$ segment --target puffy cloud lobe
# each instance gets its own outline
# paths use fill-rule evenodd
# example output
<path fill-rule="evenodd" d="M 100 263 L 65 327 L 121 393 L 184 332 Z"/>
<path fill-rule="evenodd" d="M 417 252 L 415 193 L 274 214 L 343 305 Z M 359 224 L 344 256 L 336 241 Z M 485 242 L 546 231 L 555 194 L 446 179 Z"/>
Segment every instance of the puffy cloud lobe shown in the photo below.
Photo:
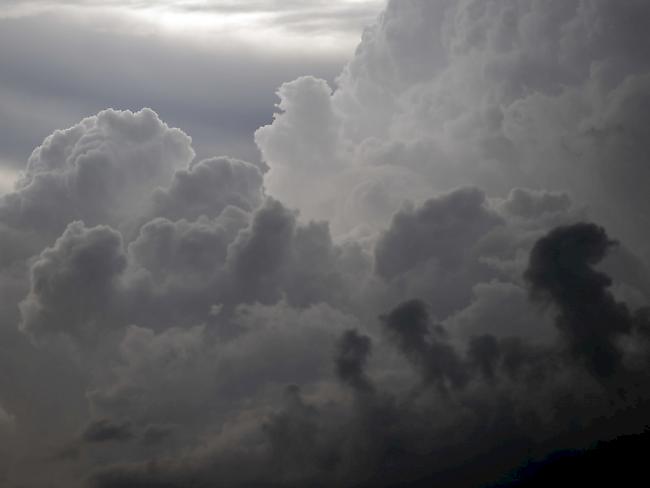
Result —
<path fill-rule="evenodd" d="M 491 335 L 480 335 L 472 338 L 468 347 L 468 357 L 480 371 L 485 378 L 489 379 L 493 379 L 495 375 L 495 369 L 501 353 L 501 348 L 496 338 Z"/>
<path fill-rule="evenodd" d="M 606 220 L 608 227 L 616 230 L 618 235 L 625 238 L 628 245 L 633 245 L 647 262 L 650 258 L 644 243 L 647 237 L 641 228 L 647 228 L 650 218 L 644 182 L 650 178 L 650 169 L 647 164 L 646 154 L 648 150 L 647 113 L 641 108 L 650 102 L 650 74 L 645 73 L 625 78 L 604 100 L 602 111 L 597 112 L 583 122 L 586 143 L 580 146 L 593 169 L 598 171 L 602 179 L 597 186 L 597 191 L 606 192 L 612 205 L 601 210 Z M 619 219 L 618 215 L 628 215 L 634 218 Z"/>
<path fill-rule="evenodd" d="M 196 445 L 208 426 L 216 427 L 245 405 L 263 405 L 271 401 L 264 395 L 261 384 L 303 383 L 315 387 L 334 368 L 342 382 L 359 394 L 351 411 L 343 404 L 333 411 L 312 405 L 295 391 L 289 393 L 282 411 L 269 417 L 258 411 L 253 416 L 254 430 L 265 435 L 258 450 L 248 447 L 240 433 L 229 439 L 216 436 L 214 442 L 229 442 L 234 448 L 191 452 L 188 458 L 177 461 L 162 459 L 155 470 L 147 469 L 145 464 L 116 464 L 92 478 L 100 486 L 126 486 L 168 483 L 184 486 L 194 479 L 209 486 L 216 479 L 229 480 L 230 486 L 272 478 L 282 484 L 295 484 L 317 479 L 356 480 L 370 485 L 387 475 L 385 466 L 392 466 L 390 480 L 411 480 L 448 467 L 443 461 L 432 465 L 426 452 L 455 452 L 446 442 L 437 443 L 448 421 L 463 440 L 467 429 L 465 417 L 439 418 L 431 425 L 431 415 L 454 404 L 480 378 L 499 386 L 510 402 L 523 412 L 530 408 L 520 397 L 536 384 L 543 404 L 555 405 L 549 363 L 558 358 L 519 341 L 485 337 L 472 340 L 466 357 L 454 349 L 442 327 L 434 326 L 425 303 L 416 301 L 400 305 L 382 319 L 383 327 L 407 360 L 418 370 L 425 385 L 432 384 L 446 392 L 448 406 L 426 398 L 426 390 L 418 386 L 410 394 L 419 399 L 414 405 L 399 395 L 394 399 L 371 380 L 369 339 L 358 333 L 340 335 L 340 325 L 358 327 L 352 319 L 331 311 L 321 317 L 311 307 L 290 320 L 292 307 L 246 308 L 236 317 L 241 335 L 220 347 L 207 327 L 159 331 L 138 327 L 128 328 L 121 348 L 122 364 L 113 371 L 114 380 L 95 389 L 89 395 L 93 408 L 111 418 L 131 418 L 138 426 L 176 424 L 186 446 Z M 265 258 L 283 257 L 268 275 L 278 294 L 268 299 L 271 304 L 290 289 L 290 283 L 312 258 L 318 256 L 315 277 L 340 263 L 340 250 L 331 243 L 326 224 L 299 225 L 293 213 L 271 199 L 252 218 L 250 226 L 240 233 L 244 219 L 232 227 L 232 234 L 225 230 L 229 226 L 204 218 L 195 222 L 158 220 L 147 225 L 129 251 L 130 259 L 159 276 L 173 277 L 188 270 L 210 267 L 209 263 L 251 255 L 240 250 L 256 248 L 273 251 Z M 202 263 L 199 267 L 183 259 L 183 241 L 212 243 L 212 235 L 229 235 L 237 241 L 226 253 L 188 252 Z M 509 416 L 509 407 L 476 407 L 487 402 L 482 393 L 461 405 L 476 415 Z M 519 418 L 516 424 L 476 445 L 478 451 L 486 450 L 530 427 Z M 238 465 L 228 462 L 238 455 L 249 467 L 246 475 L 236 475 Z M 243 298 L 247 302 L 265 296 L 263 288 Z M 254 263 L 249 270 L 266 269 L 267 261 Z M 355 467 L 340 460 L 353 458 L 359 460 Z M 452 454 L 459 460 L 469 460 L 470 454 Z M 178 263 L 178 269 L 163 271 L 172 263 Z M 495 421 L 494 430 L 503 430 L 503 425 Z M 415 464 L 432 466 L 426 469 L 411 467 Z M 236 266 L 228 270 L 245 275 Z M 319 301 L 324 295 L 319 292 L 313 296 Z M 289 290 L 286 298 L 299 296 Z M 199 259 L 209 255 L 208 265 Z M 504 385 L 514 381 L 513 391 Z M 222 406 L 219 398 L 230 399 Z M 162 449 L 169 439 L 156 447 Z M 326 357 L 335 350 L 335 358 Z"/>
<path fill-rule="evenodd" d="M 265 177 L 265 184 L 270 193 L 282 196 L 282 200 L 291 206 L 300 208 L 311 218 L 323 216 L 323 209 L 331 205 L 331 193 L 334 189 L 328 180 L 329 176 L 341 170 L 341 162 L 332 150 L 338 143 L 338 123 L 337 116 L 331 106 L 331 90 L 326 81 L 307 76 L 282 85 L 278 92 L 280 113 L 275 115 L 273 123 L 256 130 L 255 141 L 264 155 L 265 162 L 271 167 Z"/>
<path fill-rule="evenodd" d="M 460 185 L 473 184 L 486 189 L 490 195 L 502 194 L 519 187 L 545 187 L 545 191 L 569 193 L 579 206 L 589 205 L 596 216 L 647 260 L 645 225 L 631 224 L 649 218 L 645 195 L 647 139 L 643 134 L 644 101 L 648 92 L 648 52 L 640 47 L 650 45 L 648 32 L 640 27 L 650 14 L 646 4 L 635 1 L 620 6 L 613 2 L 573 0 L 564 2 L 451 0 L 434 2 L 411 0 L 389 2 L 377 24 L 367 29 L 353 59 L 345 69 L 330 100 L 317 104 L 295 97 L 270 126 L 265 127 L 258 145 L 271 170 L 268 175 L 270 194 L 305 209 L 307 216 L 330 219 L 341 232 L 365 223 L 366 215 L 352 216 L 334 201 L 349 201 L 357 187 L 344 185 L 349 171 L 371 177 L 379 164 L 399 167 L 430 190 L 447 191 Z M 336 135 L 327 145 L 320 144 L 312 156 L 301 151 L 300 164 L 295 164 L 295 142 L 305 140 L 301 127 L 320 117 L 327 120 L 323 133 Z M 286 165 L 311 168 L 323 160 L 340 161 L 343 168 L 318 175 L 318 201 L 333 200 L 315 210 L 311 204 L 317 191 L 313 177 L 294 171 L 282 173 L 283 185 L 275 184 L 272 176 Z M 391 210 L 380 210 L 385 220 L 406 198 L 419 199 L 419 189 L 395 193 L 390 201 Z M 294 140 L 293 145 L 270 147 L 266 139 Z M 307 195 L 299 195 L 295 188 L 308 188 Z M 308 85 L 297 79 L 296 86 Z"/>
<path fill-rule="evenodd" d="M 407 168 L 386 164 L 380 164 L 366 168 L 356 168 L 342 172 L 336 179 L 336 194 L 328 210 L 331 215 L 333 208 L 335 214 L 331 221 L 332 228 L 335 233 L 361 230 L 366 233 L 385 228 L 391 220 L 396 209 L 400 208 L 405 200 L 421 203 L 431 197 L 431 190 L 428 184 Z"/>
<path fill-rule="evenodd" d="M 224 157 L 218 157 L 191 163 L 187 169 L 181 169 L 174 174 L 169 188 L 157 189 L 153 195 L 153 215 L 165 217 L 174 220 L 184 219 L 193 220 L 201 216 L 216 217 L 228 206 L 234 206 L 248 212 L 257 208 L 262 202 L 263 196 L 261 171 L 256 165 L 242 161 Z"/>
<path fill-rule="evenodd" d="M 426 298 L 431 305 L 433 314 L 440 320 L 461 310 L 471 302 L 474 284 L 501 278 L 505 275 L 503 267 L 519 268 L 516 262 L 518 252 L 526 252 L 527 242 L 521 239 L 523 233 L 497 213 L 482 191 L 474 187 L 465 187 L 428 199 L 418 207 L 407 206 L 395 214 L 389 227 L 378 235 L 374 248 L 374 266 L 376 274 L 384 281 L 392 304 L 415 297 Z"/>
<path fill-rule="evenodd" d="M 256 141 L 271 161 L 299 172 L 306 165 L 312 165 L 311 170 L 318 172 L 321 166 L 334 165 L 337 161 L 330 160 L 331 145 L 336 141 L 336 117 L 331 108 L 330 98 L 332 93 L 331 89 L 325 81 L 310 76 L 306 76 L 284 84 L 277 90 L 280 101 L 278 107 L 282 112 L 274 117 L 273 125 L 260 128 L 256 133 Z M 291 149 L 290 158 L 284 159 L 286 149 Z"/>
<path fill-rule="evenodd" d="M 390 279 L 415 267 L 429 260 L 434 260 L 442 269 L 453 269 L 462 265 L 467 261 L 469 253 L 476 241 L 491 229 L 500 223 L 500 219 L 486 207 L 485 195 L 477 188 L 464 188 L 427 201 L 418 209 L 406 209 L 399 212 L 394 216 L 391 226 L 378 240 L 375 252 L 377 273 L 384 278 Z"/>
<path fill-rule="evenodd" d="M 129 246 L 129 253 L 134 262 L 149 272 L 156 287 L 162 288 L 175 287 L 199 288 L 208 284 L 220 266 L 224 265 L 227 254 L 227 247 L 236 234 L 237 227 L 245 227 L 247 218 L 233 209 L 229 214 L 235 222 L 228 222 L 225 214 L 214 221 L 205 218 L 192 222 L 182 220 L 175 222 L 162 218 L 154 219 L 143 226 L 138 237 Z M 234 229 L 228 229 L 228 224 L 233 224 Z"/>
<path fill-rule="evenodd" d="M 571 353 L 581 359 L 594 374 L 605 377 L 615 373 L 620 366 L 622 355 L 615 341 L 620 335 L 630 333 L 632 328 L 632 318 L 626 305 L 617 302 L 607 289 L 611 284 L 610 278 L 592 267 L 604 258 L 608 250 L 614 243 L 608 238 L 604 229 L 593 224 L 580 223 L 569 227 L 559 227 L 537 242 L 531 253 L 529 266 L 525 275 L 532 287 L 532 292 L 540 297 L 549 299 L 558 306 L 560 313 L 557 319 L 557 326 L 567 336 Z"/>
<path fill-rule="evenodd" d="M 81 341 L 92 340 L 100 329 L 113 326 L 117 304 L 114 300 L 120 273 L 126 268 L 126 256 L 123 249 L 121 235 L 109 227 L 101 226 L 88 229 L 80 222 L 72 222 L 51 248 L 44 250 L 31 268 L 31 289 L 28 296 L 20 304 L 22 320 L 19 328 L 36 339 L 57 334 L 67 334 Z"/>
<path fill-rule="evenodd" d="M 250 226 L 239 234 L 228 250 L 228 261 L 230 293 L 241 302 L 274 303 L 284 296 L 289 304 L 302 307 L 321 302 L 343 305 L 348 299 L 347 292 L 358 277 L 353 274 L 358 271 L 367 272 L 366 258 L 355 244 L 337 246 L 333 244 L 327 223 L 317 221 L 301 226 L 297 221 L 296 213 L 288 209 L 278 201 L 270 198 L 254 213 Z"/>
<path fill-rule="evenodd" d="M 280 280 L 290 256 L 290 247 L 296 226 L 295 215 L 276 200 L 268 199 L 264 207 L 256 213 L 249 229 L 242 233 L 232 245 L 232 267 L 242 294 L 246 294 L 251 298 L 262 302 L 277 301 L 279 297 L 279 292 L 275 284 Z"/>
<path fill-rule="evenodd" d="M 69 129 L 53 133 L 31 155 L 24 174 L 17 183 L 15 192 L 3 196 L 0 205 L 0 214 L 2 221 L 15 227 L 33 229 L 55 238 L 72 220 L 82 220 L 89 225 L 106 224 L 116 225 L 127 219 L 144 206 L 150 192 L 160 185 L 167 185 L 175 171 L 188 164 L 194 155 L 189 138 L 181 130 L 168 128 L 152 110 L 145 109 L 137 113 L 107 110 L 86 119 Z"/>
<path fill-rule="evenodd" d="M 300 390 L 297 386 L 293 385 L 286 389 L 283 408 L 279 412 L 272 414 L 264 427 L 269 443 L 272 466 L 279 474 L 280 483 L 285 486 L 297 483 L 302 483 L 317 479 L 330 466 L 335 466 L 336 460 L 336 453 L 330 444 L 326 442 L 327 436 L 324 425 L 317 409 L 303 400 Z"/>
<path fill-rule="evenodd" d="M 545 326 L 546 317 L 539 317 L 539 311 L 529 305 L 521 277 L 526 265 L 529 252 L 536 240 L 550 228 L 574 222 L 583 216 L 582 210 L 571 205 L 565 210 L 544 210 L 526 217 L 514 215 L 505 208 L 512 200 L 512 195 L 506 199 L 488 199 L 482 191 L 473 187 L 465 187 L 433 197 L 416 207 L 407 206 L 397 213 L 388 227 L 373 240 L 374 271 L 381 280 L 373 292 L 383 294 L 381 306 L 387 302 L 393 305 L 417 296 L 428 300 L 433 316 L 448 323 L 453 336 L 466 338 L 483 330 L 501 336 L 513 334 L 536 340 L 548 340 L 553 334 L 553 329 Z M 534 198 L 539 192 L 520 188 L 519 193 Z M 629 279 L 630 273 L 619 273 L 618 279 Z M 559 200 L 563 202 L 565 197 L 558 195 Z"/>
<path fill-rule="evenodd" d="M 170 425 L 159 425 L 155 424 L 153 425 L 148 425 L 143 432 L 141 441 L 144 445 L 149 446 L 161 444 L 163 443 L 173 435 L 174 431 L 174 427 Z"/>
<path fill-rule="evenodd" d="M 319 480 L 325 484 L 352 483 L 364 486 L 410 482 L 436 483 L 442 486 L 471 486 L 498 478 L 524 460 L 521 453 L 540 448 L 535 438 L 554 444 L 553 436 L 565 434 L 571 425 L 597 421 L 605 412 L 616 413 L 610 394 L 572 368 L 555 349 L 530 345 L 517 338 L 498 339 L 486 334 L 470 341 L 465 356 L 448 342 L 443 327 L 433 325 L 425 302 L 414 300 L 400 305 L 382 317 L 380 321 L 390 340 L 419 371 L 425 383 L 431 382 L 444 390 L 446 395 L 431 395 L 419 385 L 398 393 L 383 389 L 385 385 L 369 379 L 370 339 L 353 330 L 344 330 L 332 348 L 334 369 L 340 381 L 358 394 L 350 408 L 343 405 L 332 408 L 307 400 L 296 385 L 288 388 L 282 408 L 266 416 L 256 417 L 253 422 L 265 435 L 252 448 L 240 435 L 234 448 L 230 438 L 222 439 L 230 448 L 214 447 L 207 453 L 199 449 L 181 460 L 161 459 L 152 470 L 145 464 L 115 465 L 99 473 L 94 479 L 98 486 L 124 486 L 168 483 L 172 486 L 183 486 L 191 482 L 209 485 L 217 478 L 233 486 L 272 480 L 281 486 L 309 483 Z M 225 465 L 236 454 L 239 461 Z M 287 316 L 283 313 L 275 318 L 281 321 Z M 354 458 L 354 466 L 344 460 Z M 296 341 L 289 341 L 297 351 Z M 249 359 L 258 355 L 245 353 Z M 248 467 L 242 475 L 241 465 Z"/>
<path fill-rule="evenodd" d="M 424 380 L 438 385 L 443 390 L 449 385 L 455 387 L 463 387 L 467 380 L 465 369 L 461 359 L 451 345 L 447 343 L 445 330 L 439 326 L 430 326 L 429 313 L 425 303 L 419 300 L 413 300 L 401 304 L 381 318 L 385 327 L 395 340 L 398 346 L 409 359 L 421 370 Z"/>
<path fill-rule="evenodd" d="M 0 426 L 2 430 L 4 430 L 13 425 L 15 421 L 15 418 L 10 414 L 1 406 L 0 407 Z"/>

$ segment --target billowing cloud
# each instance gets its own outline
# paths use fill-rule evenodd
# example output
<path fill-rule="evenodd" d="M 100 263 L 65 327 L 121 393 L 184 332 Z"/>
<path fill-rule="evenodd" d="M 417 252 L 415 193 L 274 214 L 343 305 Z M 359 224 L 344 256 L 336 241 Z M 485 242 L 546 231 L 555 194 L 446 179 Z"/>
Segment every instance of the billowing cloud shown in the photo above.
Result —
<path fill-rule="evenodd" d="M 389 229 L 378 241 L 376 249 L 376 270 L 380 276 L 390 279 L 429 260 L 435 260 L 438 266 L 445 269 L 452 269 L 464 265 L 469 259 L 469 253 L 464 247 L 470 248 L 491 229 L 500 224 L 499 218 L 484 207 L 485 195 L 475 187 L 455 191 L 439 198 L 429 200 L 420 208 L 414 211 L 402 210 L 395 215 Z"/>
<path fill-rule="evenodd" d="M 49 238 L 58 236 L 72 220 L 82 220 L 89 225 L 106 224 L 119 225 L 138 212 L 154 189 L 169 182 L 175 170 L 186 166 L 194 156 L 189 137 L 179 130 L 170 128 L 160 120 L 154 111 L 146 109 L 137 113 L 106 110 L 66 130 L 53 132 L 30 156 L 23 175 L 16 183 L 15 190 L 3 196 L 0 205 L 2 221 L 17 229 L 28 231 L 33 230 Z"/>
<path fill-rule="evenodd" d="M 558 3 L 449 1 L 429 1 L 390 2 L 377 25 L 367 30 L 356 54 L 342 74 L 329 103 L 320 103 L 320 115 L 289 101 L 288 91 L 280 90 L 282 115 L 257 133 L 263 156 L 271 166 L 270 181 L 297 155 L 295 147 L 310 139 L 299 129 L 322 117 L 331 121 L 323 133 L 337 135 L 325 152 L 322 143 L 304 166 L 318 165 L 323 172 L 315 185 L 335 185 L 334 200 L 346 200 L 351 191 L 340 184 L 342 172 L 377 171 L 378 166 L 400 167 L 433 191 L 446 191 L 458 185 L 477 184 L 491 195 L 502 194 L 518 186 L 531 186 L 554 191 L 570 191 L 578 205 L 587 205 L 641 253 L 645 236 L 640 226 L 627 225 L 628 220 L 615 217 L 621 212 L 647 219 L 645 189 L 638 182 L 647 180 L 643 158 L 647 139 L 638 133 L 642 116 L 636 109 L 647 90 L 645 57 L 635 46 L 648 45 L 648 36 L 638 21 L 648 15 L 647 5 L 637 1 L 619 7 L 611 2 L 574 1 Z M 302 198 L 295 189 L 309 187 L 313 183 L 296 170 L 283 176 L 283 188 L 270 186 L 271 194 L 311 211 L 309 198 Z M 293 143 L 285 146 L 282 156 L 265 142 L 287 136 L 288 127 L 295 127 Z M 331 203 L 328 218 L 337 221 L 341 209 Z M 420 200 L 421 192 L 413 190 L 408 196 Z"/>
<path fill-rule="evenodd" d="M 168 190 L 159 189 L 153 194 L 154 204 L 154 215 L 166 217 L 175 220 L 182 218 L 195 219 L 200 216 L 217 217 L 227 205 L 231 205 L 249 212 L 258 207 L 262 201 L 262 175 L 260 170 L 252 164 L 227 158 L 214 158 L 193 163 L 187 170 L 182 169 L 175 173 L 170 186 Z"/>
<path fill-rule="evenodd" d="M 100 327 L 109 327 L 115 319 L 114 312 L 120 306 L 112 298 L 117 295 L 117 278 L 126 265 L 126 259 L 122 246 L 121 234 L 107 227 L 84 228 L 83 223 L 77 221 L 70 224 L 54 246 L 43 251 L 31 269 L 31 289 L 29 295 L 19 304 L 23 320 L 20 325 L 21 330 L 35 337 L 60 333 L 64 333 L 83 341 L 91 339 Z"/>
<path fill-rule="evenodd" d="M 589 368 L 598 376 L 609 376 L 618 370 L 623 355 L 616 345 L 617 338 L 621 335 L 630 333 L 632 329 L 632 317 L 625 304 L 616 302 L 614 298 L 606 289 L 612 284 L 608 276 L 592 268 L 605 257 L 609 247 L 616 244 L 608 238 L 605 230 L 592 224 L 577 224 L 570 227 L 559 227 L 537 242 L 531 253 L 531 262 L 524 276 L 532 285 L 533 294 L 551 300 L 556 303 L 560 311 L 556 324 L 567 337 L 571 352 L 587 363 Z"/>
<path fill-rule="evenodd" d="M 252 163 L 232 157 L 196 157 L 189 135 L 164 123 L 151 108 L 135 112 L 108 109 L 47 137 L 31 155 L 14 189 L 0 197 L 0 365 L 7 373 L 0 380 L 0 484 L 37 488 L 54 479 L 72 488 L 256 486 L 480 486 L 498 482 L 532 458 L 641 431 L 647 423 L 650 352 L 650 275 L 648 271 L 645 112 L 647 66 L 641 22 L 650 12 L 643 2 L 571 1 L 398 0 L 389 2 L 377 24 L 365 31 L 362 42 L 335 85 L 310 75 L 282 84 L 277 115 L 254 135 L 264 161 Z"/>

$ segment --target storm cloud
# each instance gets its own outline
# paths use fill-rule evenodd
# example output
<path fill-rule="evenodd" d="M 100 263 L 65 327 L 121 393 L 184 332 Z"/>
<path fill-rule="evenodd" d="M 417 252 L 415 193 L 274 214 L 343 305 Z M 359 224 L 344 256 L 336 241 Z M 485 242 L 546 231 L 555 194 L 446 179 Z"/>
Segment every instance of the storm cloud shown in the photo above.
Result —
<path fill-rule="evenodd" d="M 649 8 L 644 1 L 574 0 L 567 1 L 393 0 L 365 32 L 355 53 L 334 84 L 313 72 L 279 86 L 277 112 L 269 124 L 246 133 L 261 157 L 211 155 L 152 108 L 133 110 L 104 109 L 44 138 L 26 160 L 11 190 L 0 196 L 0 485 L 21 487 L 404 486 L 479 487 L 530 479 L 531 460 L 544 464 L 556 453 L 643 432 L 650 403 L 650 282 L 647 111 L 642 110 L 650 94 Z M 334 7 L 321 2 L 216 2 L 178 6 L 231 15 L 230 10 L 263 13 L 299 32 L 317 27 L 305 17 L 319 11 L 320 19 L 366 19 L 370 3 Z M 27 23 L 35 20 L 15 5 L 12 15 Z M 70 2 L 69 8 L 94 8 L 91 2 Z M 3 70 L 0 83 L 17 83 Z M 189 47 L 179 41 L 171 57 Z M 188 93 L 190 106 L 204 101 Z M 151 79 L 151 90 L 168 86 Z"/>

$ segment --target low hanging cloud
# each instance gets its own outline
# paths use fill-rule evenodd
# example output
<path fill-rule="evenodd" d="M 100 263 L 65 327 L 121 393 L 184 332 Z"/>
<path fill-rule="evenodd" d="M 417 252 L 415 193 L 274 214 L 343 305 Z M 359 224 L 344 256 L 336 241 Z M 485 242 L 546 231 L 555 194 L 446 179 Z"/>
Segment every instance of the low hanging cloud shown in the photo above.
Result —
<path fill-rule="evenodd" d="M 0 405 L 0 482 L 9 486 L 41 487 L 53 480 L 73 488 L 256 486 L 482 486 L 499 483 L 526 463 L 562 449 L 579 449 L 645 428 L 650 397 L 650 279 L 646 232 L 644 112 L 636 108 L 648 93 L 646 50 L 630 49 L 649 40 L 640 20 L 650 16 L 645 2 L 404 0 L 389 2 L 333 88 L 315 77 L 302 77 L 280 87 L 279 114 L 255 135 L 263 163 L 227 157 L 196 158 L 189 135 L 164 123 L 151 108 L 133 112 L 109 109 L 53 134 L 35 149 L 14 189 L 0 198 L 0 333 L 2 337 Z"/>

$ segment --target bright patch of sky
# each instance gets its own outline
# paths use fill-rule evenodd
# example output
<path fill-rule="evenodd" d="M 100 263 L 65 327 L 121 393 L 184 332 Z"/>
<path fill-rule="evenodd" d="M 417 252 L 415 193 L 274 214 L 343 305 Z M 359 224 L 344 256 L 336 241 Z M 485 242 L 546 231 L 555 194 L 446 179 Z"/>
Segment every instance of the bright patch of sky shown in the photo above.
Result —
<path fill-rule="evenodd" d="M 79 17 L 91 16 L 96 20 L 101 17 L 107 21 L 100 26 L 108 30 L 136 29 L 142 34 L 171 34 L 208 42 L 233 40 L 249 43 L 263 49 L 290 51 L 345 52 L 350 53 L 358 42 L 361 30 L 373 21 L 384 2 L 380 0 L 236 0 L 165 0 L 161 1 L 129 0 L 100 1 L 94 0 L 71 0 L 54 2 L 50 0 L 9 0 L 0 7 L 0 18 L 20 17 L 44 14 L 52 14 Z"/>

